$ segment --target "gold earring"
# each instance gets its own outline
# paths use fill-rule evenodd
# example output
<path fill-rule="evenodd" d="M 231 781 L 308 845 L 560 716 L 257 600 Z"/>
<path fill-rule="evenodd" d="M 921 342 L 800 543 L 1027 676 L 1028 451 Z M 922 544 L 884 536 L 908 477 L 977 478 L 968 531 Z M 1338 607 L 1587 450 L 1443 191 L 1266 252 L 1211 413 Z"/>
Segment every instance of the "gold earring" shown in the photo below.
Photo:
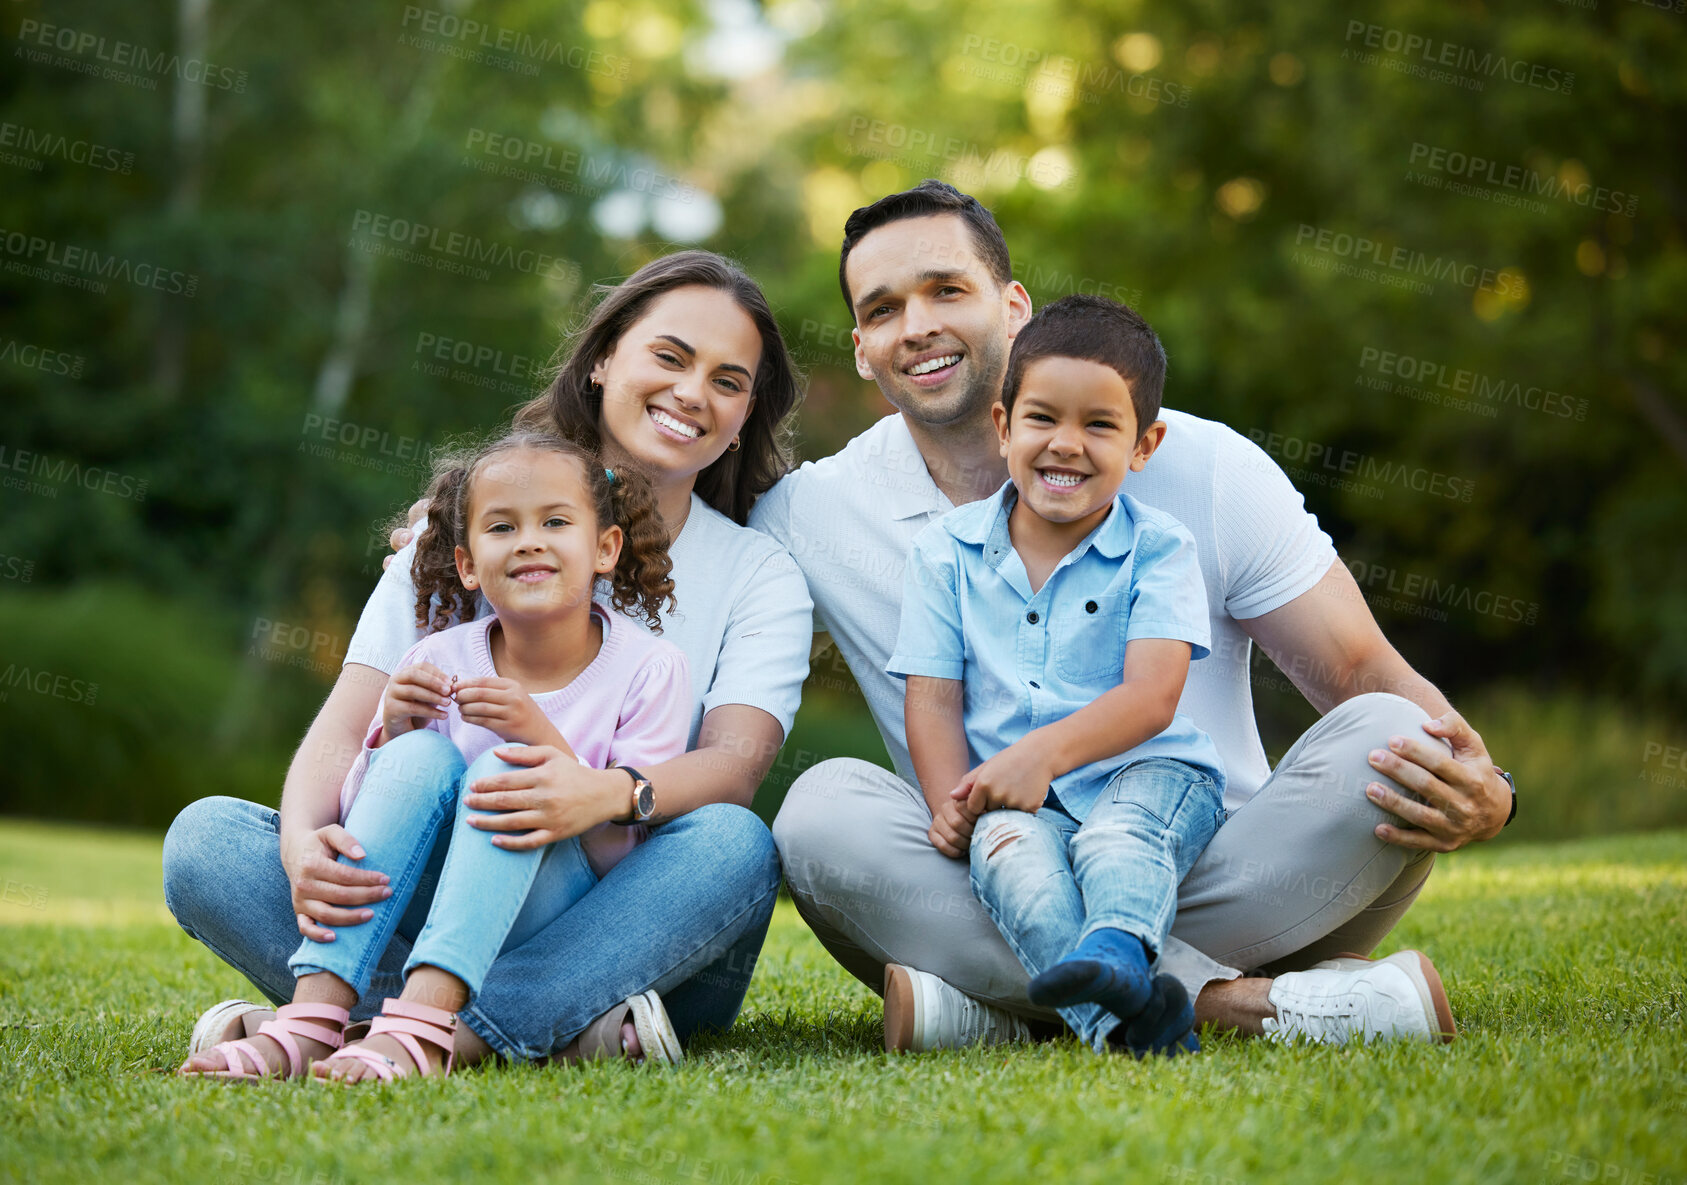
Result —
<path fill-rule="evenodd" d="M 739 438 L 735 437 L 728 447 L 728 451 L 738 451 L 741 446 Z"/>

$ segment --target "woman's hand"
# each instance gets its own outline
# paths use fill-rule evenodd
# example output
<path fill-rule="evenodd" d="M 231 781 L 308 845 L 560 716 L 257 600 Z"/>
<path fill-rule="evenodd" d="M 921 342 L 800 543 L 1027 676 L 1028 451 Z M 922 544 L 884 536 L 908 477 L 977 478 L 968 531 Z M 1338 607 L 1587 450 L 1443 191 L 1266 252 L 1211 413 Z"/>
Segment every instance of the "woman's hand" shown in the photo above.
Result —
<path fill-rule="evenodd" d="M 407 545 L 415 535 L 414 527 L 427 513 L 430 502 L 427 498 L 422 498 L 413 503 L 408 512 L 408 526 L 394 529 L 390 534 L 389 543 L 394 554 L 384 557 L 382 563 L 383 570 L 389 568 L 395 555 Z"/>
<path fill-rule="evenodd" d="M 306 937 L 319 942 L 332 942 L 336 937 L 329 925 L 357 925 L 372 918 L 372 910 L 360 907 L 391 897 L 388 875 L 339 863 L 336 857 L 342 854 L 353 860 L 362 860 L 366 853 L 359 843 L 338 824 L 330 824 L 316 830 L 302 833 L 294 841 L 282 843 L 281 859 L 288 878 L 299 931 Z"/>
<path fill-rule="evenodd" d="M 566 750 L 567 745 L 553 724 L 515 679 L 501 677 L 478 677 L 457 680 L 453 694 L 464 722 L 487 728 L 508 743 L 531 746 L 551 746 Z"/>
<path fill-rule="evenodd" d="M 577 836 L 600 823 L 624 819 L 631 811 L 632 780 L 623 769 L 597 770 L 581 765 L 572 754 L 550 745 L 501 747 L 493 751 L 502 760 L 525 768 L 479 778 L 470 785 L 464 801 L 471 810 L 501 813 L 468 816 L 469 825 L 492 833 L 492 844 L 510 850 L 528 850 Z"/>
<path fill-rule="evenodd" d="M 453 688 L 452 678 L 430 663 L 417 663 L 396 672 L 387 683 L 381 702 L 382 733 L 380 739 L 381 745 L 406 732 L 423 727 L 431 720 L 444 719 Z"/>

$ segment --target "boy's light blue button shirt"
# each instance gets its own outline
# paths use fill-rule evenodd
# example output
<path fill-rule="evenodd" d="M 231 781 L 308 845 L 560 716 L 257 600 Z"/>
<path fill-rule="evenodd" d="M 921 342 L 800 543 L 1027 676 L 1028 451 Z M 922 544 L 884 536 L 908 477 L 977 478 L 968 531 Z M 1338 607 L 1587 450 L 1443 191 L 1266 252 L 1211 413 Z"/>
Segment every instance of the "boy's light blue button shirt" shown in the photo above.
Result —
<path fill-rule="evenodd" d="M 1008 517 L 1018 493 L 1009 481 L 997 495 L 957 508 L 917 535 L 907 568 L 899 635 L 886 672 L 964 681 L 963 718 L 973 765 L 995 755 L 1034 730 L 1081 709 L 1121 682 L 1126 643 L 1141 637 L 1190 642 L 1194 660 L 1208 654 L 1209 632 L 1205 589 L 1192 535 L 1175 519 L 1120 492 L 1106 518 L 1059 564 L 1034 594 L 1025 567 L 1009 538 Z M 1072 770 L 1054 781 L 1053 790 L 1063 808 L 1082 822 L 1112 775 L 1129 762 L 1152 756 L 1182 760 L 1211 774 L 1223 787 L 1223 766 L 1212 740 L 1180 712 L 1165 731 L 1124 753 Z"/>

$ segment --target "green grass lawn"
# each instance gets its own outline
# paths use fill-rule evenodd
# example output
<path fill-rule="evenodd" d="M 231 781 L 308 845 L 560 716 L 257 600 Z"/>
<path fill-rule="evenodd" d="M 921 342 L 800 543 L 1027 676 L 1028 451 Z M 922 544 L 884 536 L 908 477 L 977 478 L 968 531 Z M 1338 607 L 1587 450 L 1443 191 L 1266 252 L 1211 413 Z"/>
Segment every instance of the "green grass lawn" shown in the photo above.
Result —
<path fill-rule="evenodd" d="M 178 931 L 160 904 L 158 837 L 9 822 L 0 836 L 0 1176 L 21 1181 L 211 1181 L 247 1185 L 451 1180 L 697 1182 L 761 1185 L 831 1181 L 1133 1181 L 1218 1185 L 1273 1181 L 1577 1181 L 1621 1185 L 1687 1185 L 1687 831 L 1490 850 L 1446 859 L 1389 945 L 1428 949 L 1444 975 L 1463 1033 L 1452 1047 L 1290 1048 L 1216 1037 L 1201 1056 L 1155 1063 L 1096 1058 L 1073 1042 L 895 1058 L 882 1054 L 877 1000 L 838 970 L 782 901 L 739 1025 L 693 1050 L 683 1069 L 504 1067 L 355 1093 L 291 1083 L 235 1089 L 158 1072 L 180 1062 L 195 1013 L 223 996 L 251 994 L 242 979 Z"/>

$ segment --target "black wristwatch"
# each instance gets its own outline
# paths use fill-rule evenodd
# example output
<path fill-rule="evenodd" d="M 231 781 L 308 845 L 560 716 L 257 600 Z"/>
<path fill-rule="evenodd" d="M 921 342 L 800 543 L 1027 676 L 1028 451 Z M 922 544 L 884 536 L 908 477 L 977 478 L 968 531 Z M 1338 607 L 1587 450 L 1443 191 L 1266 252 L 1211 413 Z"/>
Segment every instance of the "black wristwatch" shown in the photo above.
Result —
<path fill-rule="evenodd" d="M 1507 782 L 1511 789 L 1512 800 L 1510 812 L 1504 825 L 1508 826 L 1515 820 L 1517 813 L 1517 793 L 1515 780 L 1509 772 L 1495 766 L 1495 772 Z"/>
<path fill-rule="evenodd" d="M 644 775 L 632 767 L 621 765 L 616 767 L 628 773 L 634 780 L 631 804 L 631 818 L 626 821 L 630 824 L 646 822 L 655 815 L 655 799 L 653 786 Z"/>

